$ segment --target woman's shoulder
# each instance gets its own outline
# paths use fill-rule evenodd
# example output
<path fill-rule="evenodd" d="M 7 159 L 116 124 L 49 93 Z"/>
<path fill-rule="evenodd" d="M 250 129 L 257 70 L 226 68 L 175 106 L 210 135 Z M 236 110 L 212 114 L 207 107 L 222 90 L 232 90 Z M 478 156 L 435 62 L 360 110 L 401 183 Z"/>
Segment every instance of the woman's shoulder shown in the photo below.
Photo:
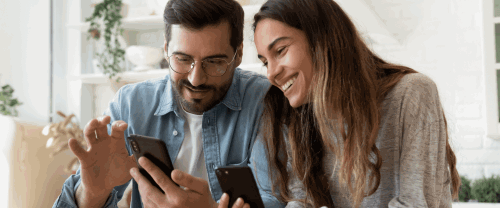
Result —
<path fill-rule="evenodd" d="M 392 125 L 398 126 L 402 124 L 404 118 L 412 118 L 407 121 L 417 122 L 418 120 L 425 119 L 431 122 L 440 120 L 442 113 L 441 103 L 437 87 L 434 81 L 426 75 L 419 73 L 412 73 L 404 76 L 394 87 L 388 94 L 382 104 L 382 113 L 385 118 L 401 118 L 399 119 L 390 119 L 386 122 L 392 122 Z"/>
<path fill-rule="evenodd" d="M 411 73 L 402 77 L 401 79 L 388 94 L 386 97 L 386 101 L 410 101 L 421 102 L 426 100 L 431 101 L 439 100 L 438 92 L 436 84 L 431 78 L 424 74 L 420 73 Z"/>

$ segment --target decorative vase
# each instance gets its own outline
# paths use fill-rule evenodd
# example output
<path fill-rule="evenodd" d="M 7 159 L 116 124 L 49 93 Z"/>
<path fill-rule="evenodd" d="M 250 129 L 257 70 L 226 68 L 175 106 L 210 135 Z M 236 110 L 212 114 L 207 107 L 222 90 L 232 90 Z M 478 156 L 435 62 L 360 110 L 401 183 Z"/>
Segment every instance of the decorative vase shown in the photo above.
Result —
<path fill-rule="evenodd" d="M 158 64 L 163 58 L 163 49 L 158 47 L 140 46 L 131 46 L 126 49 L 125 57 L 132 63 L 137 66 L 132 70 L 135 71 L 141 71 L 154 69 L 154 66 Z"/>

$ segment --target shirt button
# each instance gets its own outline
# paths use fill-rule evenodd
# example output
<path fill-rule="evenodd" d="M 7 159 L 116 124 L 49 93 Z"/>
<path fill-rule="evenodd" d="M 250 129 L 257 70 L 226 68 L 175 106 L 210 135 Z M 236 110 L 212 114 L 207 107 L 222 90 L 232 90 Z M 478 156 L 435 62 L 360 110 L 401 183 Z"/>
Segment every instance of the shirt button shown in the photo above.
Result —
<path fill-rule="evenodd" d="M 175 136 L 179 135 L 178 134 L 178 133 L 175 129 L 173 132 L 174 137 Z"/>

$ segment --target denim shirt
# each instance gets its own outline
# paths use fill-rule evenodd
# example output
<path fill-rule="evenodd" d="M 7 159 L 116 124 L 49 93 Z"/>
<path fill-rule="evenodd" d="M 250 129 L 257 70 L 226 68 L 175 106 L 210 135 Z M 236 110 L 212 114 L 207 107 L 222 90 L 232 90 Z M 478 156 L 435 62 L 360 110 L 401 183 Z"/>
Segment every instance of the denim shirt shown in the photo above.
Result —
<path fill-rule="evenodd" d="M 223 193 L 220 187 L 214 170 L 220 166 L 249 166 L 252 170 L 258 185 L 260 193 L 266 207 L 285 207 L 271 193 L 271 184 L 268 176 L 267 161 L 262 142 L 258 137 L 259 120 L 262 114 L 263 106 L 262 100 L 270 85 L 265 77 L 252 72 L 240 70 L 236 68 L 231 85 L 223 100 L 213 108 L 203 113 L 202 130 L 203 148 L 211 195 L 214 200 L 218 201 Z M 157 138 L 166 143 L 170 158 L 176 159 L 185 134 L 183 127 L 185 120 L 182 116 L 180 107 L 176 101 L 169 74 L 162 79 L 152 80 L 127 85 L 121 88 L 110 103 L 108 110 L 103 114 L 111 116 L 111 123 L 116 120 L 123 120 L 129 125 L 125 133 L 125 138 L 132 134 L 144 135 Z M 53 207 L 76 207 L 75 193 L 81 181 L 79 169 L 76 173 L 68 178 L 63 185 L 62 192 L 56 201 Z M 122 197 L 129 182 L 125 184 L 115 187 L 103 207 L 117 207 L 117 203 Z M 131 207 L 142 207 L 140 196 L 137 183 L 132 179 L 133 184 L 132 191 Z M 131 154 L 131 150 L 126 141 L 129 154 Z M 112 127 L 108 125 L 108 132 Z"/>

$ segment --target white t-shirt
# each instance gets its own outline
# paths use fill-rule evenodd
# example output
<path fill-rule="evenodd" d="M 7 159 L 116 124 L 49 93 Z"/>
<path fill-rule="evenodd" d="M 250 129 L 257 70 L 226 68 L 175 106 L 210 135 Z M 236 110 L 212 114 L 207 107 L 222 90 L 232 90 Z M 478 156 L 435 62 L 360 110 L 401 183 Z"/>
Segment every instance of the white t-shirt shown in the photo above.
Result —
<path fill-rule="evenodd" d="M 205 162 L 203 149 L 202 128 L 202 121 L 203 115 L 198 115 L 189 113 L 182 109 L 186 121 L 184 125 L 184 139 L 176 159 L 174 163 L 174 168 L 182 171 L 196 177 L 199 177 L 207 181 L 208 181 L 208 176 L 206 167 Z"/>

